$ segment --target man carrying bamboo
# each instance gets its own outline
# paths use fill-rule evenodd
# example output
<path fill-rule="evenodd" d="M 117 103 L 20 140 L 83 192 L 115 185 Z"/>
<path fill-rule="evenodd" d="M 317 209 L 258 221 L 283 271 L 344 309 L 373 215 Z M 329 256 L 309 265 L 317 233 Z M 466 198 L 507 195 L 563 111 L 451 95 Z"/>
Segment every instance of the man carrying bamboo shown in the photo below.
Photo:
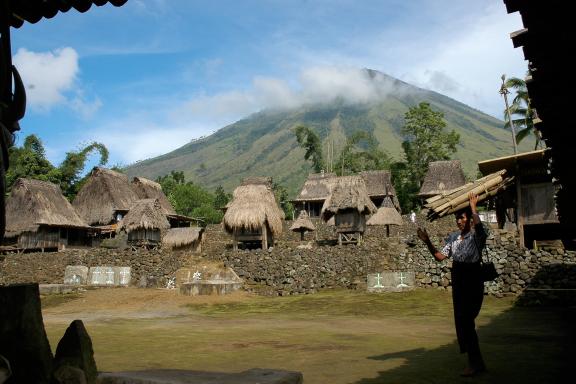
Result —
<path fill-rule="evenodd" d="M 480 263 L 482 255 L 482 250 L 486 242 L 487 234 L 479 218 L 476 207 L 479 197 L 471 191 L 468 195 L 469 207 L 455 213 L 456 223 L 459 230 L 449 236 L 442 250 L 438 251 L 431 241 L 425 229 L 418 228 L 417 232 L 418 236 L 427 246 L 430 252 L 436 260 L 441 261 L 448 257 L 452 257 L 452 292 L 455 326 L 460 352 L 468 354 L 468 367 L 460 374 L 467 377 L 474 376 L 486 370 L 479 346 L 477 334 L 475 328 L 475 320 L 481 308 L 484 294 L 484 284 L 480 271 Z"/>

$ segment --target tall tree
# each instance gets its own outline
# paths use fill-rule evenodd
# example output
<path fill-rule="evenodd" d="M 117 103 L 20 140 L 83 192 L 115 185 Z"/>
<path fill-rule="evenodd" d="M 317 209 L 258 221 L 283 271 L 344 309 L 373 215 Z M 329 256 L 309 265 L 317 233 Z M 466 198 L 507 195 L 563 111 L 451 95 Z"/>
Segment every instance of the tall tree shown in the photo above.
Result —
<path fill-rule="evenodd" d="M 88 157 L 91 153 L 96 152 L 100 155 L 100 159 L 98 163 L 100 166 L 104 165 L 108 162 L 109 152 L 107 148 L 102 144 L 97 142 L 93 142 L 78 151 L 73 151 L 67 152 L 64 160 L 58 168 L 59 176 L 59 184 L 64 194 L 70 198 L 76 195 L 78 191 L 86 180 L 86 178 L 81 179 L 80 176 L 85 167 Z"/>
<path fill-rule="evenodd" d="M 341 175 L 350 174 L 354 174 L 363 171 L 372 170 L 389 169 L 390 165 L 390 159 L 387 153 L 380 149 L 377 140 L 372 133 L 364 131 L 357 131 L 348 138 L 347 137 L 346 143 L 340 154 L 337 164 L 341 166 L 337 170 L 337 174 Z"/>
<path fill-rule="evenodd" d="M 432 110 L 429 103 L 423 102 L 418 105 L 410 108 L 405 115 L 405 124 L 401 131 L 404 136 L 404 140 L 402 144 L 406 161 L 402 164 L 394 164 L 393 169 L 394 184 L 406 195 L 399 198 L 406 204 L 401 208 L 406 211 L 412 208 L 417 202 L 416 195 L 421 186 L 428 167 L 429 162 L 449 159 L 456 150 L 456 146 L 459 142 L 459 136 L 453 129 L 450 133 L 445 131 L 446 124 L 442 112 Z"/>
<path fill-rule="evenodd" d="M 511 120 L 516 130 L 516 140 L 518 144 L 527 137 L 532 134 L 535 139 L 535 149 L 542 145 L 541 133 L 535 128 L 533 120 L 537 117 L 536 112 L 531 106 L 530 100 L 525 80 L 514 77 L 505 79 L 504 86 L 507 90 L 512 89 L 516 92 L 515 96 L 510 107 Z M 510 121 L 506 119 L 505 127 L 510 128 Z M 504 111 L 506 117 L 508 112 Z"/>
<path fill-rule="evenodd" d="M 295 128 L 295 132 L 298 144 L 306 151 L 304 156 L 305 160 L 311 160 L 313 167 L 315 172 L 321 172 L 325 167 L 322 150 L 322 144 L 320 139 L 318 135 L 312 130 L 308 126 L 300 125 Z"/>

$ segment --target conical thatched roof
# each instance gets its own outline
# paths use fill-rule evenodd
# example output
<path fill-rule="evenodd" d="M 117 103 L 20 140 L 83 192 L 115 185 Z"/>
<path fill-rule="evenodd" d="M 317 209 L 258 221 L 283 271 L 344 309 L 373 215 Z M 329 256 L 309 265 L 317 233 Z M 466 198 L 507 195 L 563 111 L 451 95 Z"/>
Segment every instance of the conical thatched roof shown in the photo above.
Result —
<path fill-rule="evenodd" d="M 343 176 L 336 179 L 329 196 L 324 202 L 321 213 L 322 218 L 326 221 L 339 212 L 345 210 L 354 209 L 363 214 L 369 214 L 374 213 L 378 210 L 367 194 L 365 182 L 360 176 Z"/>
<path fill-rule="evenodd" d="M 401 215 L 396 209 L 389 195 L 384 200 L 381 206 L 375 214 L 367 221 L 367 225 L 403 225 L 403 221 Z"/>
<path fill-rule="evenodd" d="M 118 210 L 123 210 L 127 211 L 131 206 L 135 202 L 139 199 L 135 191 L 131 188 L 129 180 L 127 176 L 121 173 L 104 168 L 96 167 L 92 171 L 88 180 L 80 190 L 73 202 L 73 205 L 80 216 L 90 225 L 107 225 L 113 221 L 114 212 Z"/>
<path fill-rule="evenodd" d="M 172 215 L 176 213 L 170 202 L 162 190 L 161 185 L 158 183 L 148 179 L 141 177 L 134 177 L 131 184 L 132 188 L 136 193 L 140 199 L 158 199 L 163 209 L 163 213 Z"/>
<path fill-rule="evenodd" d="M 48 182 L 30 179 L 21 178 L 14 183 L 11 193 L 6 202 L 6 237 L 18 236 L 23 232 L 35 232 L 40 224 L 46 225 L 65 227 L 89 227 L 86 223 L 77 213 L 67 199 L 63 195 L 58 185 Z"/>
<path fill-rule="evenodd" d="M 467 183 L 459 160 L 450 160 L 448 161 L 438 161 L 429 163 L 428 171 L 425 177 L 419 193 L 419 196 L 424 198 L 444 193 L 448 191 L 459 187 Z"/>
<path fill-rule="evenodd" d="M 180 228 L 172 228 L 167 230 L 163 238 L 162 242 L 164 246 L 175 248 L 192 244 L 200 239 L 204 228 L 198 227 L 182 227 Z"/>
<path fill-rule="evenodd" d="M 305 210 L 301 210 L 297 219 L 292 225 L 289 230 L 296 232 L 307 231 L 312 231 L 316 230 L 314 225 L 309 218 L 308 214 Z"/>
<path fill-rule="evenodd" d="M 336 177 L 335 173 L 314 173 L 309 175 L 302 188 L 299 195 L 294 200 L 295 202 L 302 201 L 323 201 L 329 197 L 330 189 Z"/>
<path fill-rule="evenodd" d="M 282 231 L 282 224 L 283 212 L 278 206 L 271 188 L 263 184 L 250 184 L 248 185 L 241 185 L 234 190 L 232 200 L 228 205 L 223 221 L 224 228 L 228 233 L 233 233 L 235 229 L 246 229 L 251 231 L 258 230 L 266 223 L 267 223 L 273 235 L 279 235 Z"/>
<path fill-rule="evenodd" d="M 128 233 L 136 229 L 156 229 L 165 230 L 171 227 L 163 211 L 158 199 L 142 199 L 135 202 L 121 221 L 118 226 L 118 230 L 124 230 Z"/>

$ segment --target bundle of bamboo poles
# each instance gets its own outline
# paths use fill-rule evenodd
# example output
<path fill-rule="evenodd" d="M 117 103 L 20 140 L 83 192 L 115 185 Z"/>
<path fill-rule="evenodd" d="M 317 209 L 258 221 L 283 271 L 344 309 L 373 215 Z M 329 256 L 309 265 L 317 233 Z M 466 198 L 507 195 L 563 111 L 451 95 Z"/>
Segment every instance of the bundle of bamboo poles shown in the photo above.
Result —
<path fill-rule="evenodd" d="M 468 194 L 471 192 L 478 196 L 478 203 L 495 195 L 506 188 L 513 181 L 514 177 L 506 177 L 506 170 L 500 170 L 477 180 L 441 194 L 428 198 L 425 203 L 424 207 L 428 209 L 427 220 L 431 221 L 456 212 L 469 206 L 469 201 Z"/>

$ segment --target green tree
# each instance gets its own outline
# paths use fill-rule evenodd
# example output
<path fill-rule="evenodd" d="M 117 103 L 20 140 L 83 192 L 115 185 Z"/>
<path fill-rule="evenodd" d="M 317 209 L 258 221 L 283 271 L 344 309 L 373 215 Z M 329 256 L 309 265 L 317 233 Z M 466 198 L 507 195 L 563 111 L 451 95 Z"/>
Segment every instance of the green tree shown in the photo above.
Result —
<path fill-rule="evenodd" d="M 513 89 L 516 93 L 511 105 L 510 108 L 511 119 L 516 131 L 516 140 L 518 144 L 532 133 L 535 139 L 535 149 L 542 145 L 541 134 L 535 127 L 533 120 L 537 117 L 536 112 L 531 106 L 530 100 L 525 80 L 516 77 L 512 77 L 505 80 L 503 86 L 506 90 Z M 505 118 L 505 127 L 510 129 L 510 121 Z M 504 111 L 504 116 L 507 117 L 507 111 Z"/>
<path fill-rule="evenodd" d="M 161 186 L 164 192 L 175 210 L 178 214 L 201 219 L 206 223 L 218 223 L 222 220 L 223 214 L 221 210 L 216 207 L 216 196 L 202 187 L 191 182 L 186 182 L 182 171 L 172 171 L 170 174 L 159 177 L 156 180 Z"/>
<path fill-rule="evenodd" d="M 286 219 L 291 219 L 294 215 L 294 207 L 289 198 L 288 192 L 286 188 L 278 183 L 274 182 L 272 186 L 272 189 L 275 196 L 276 200 L 280 206 L 284 213 Z"/>
<path fill-rule="evenodd" d="M 352 136 L 348 138 L 337 162 L 340 165 L 336 171 L 338 175 L 354 174 L 362 171 L 388 169 L 390 168 L 390 159 L 387 153 L 381 150 L 376 139 L 373 134 L 365 131 L 356 131 Z"/>
<path fill-rule="evenodd" d="M 322 144 L 320 139 L 318 135 L 312 130 L 308 127 L 303 125 L 298 125 L 295 129 L 296 138 L 299 145 L 306 150 L 304 158 L 307 160 L 311 160 L 315 172 L 320 172 L 325 168 L 322 150 Z"/>
<path fill-rule="evenodd" d="M 459 136 L 453 129 L 450 133 L 445 131 L 446 124 L 442 112 L 432 110 L 429 103 L 423 102 L 418 105 L 410 108 L 405 115 L 405 124 L 401 131 L 404 136 L 404 140 L 402 144 L 405 156 L 405 162 L 392 166 L 395 185 L 404 195 L 399 196 L 399 200 L 404 202 L 403 211 L 407 211 L 417 204 L 417 193 L 421 186 L 428 167 L 429 162 L 450 159 L 451 155 L 457 151 L 456 146 L 459 142 Z"/>
<path fill-rule="evenodd" d="M 46 159 L 44 147 L 42 141 L 35 135 L 33 134 L 26 137 L 21 148 L 14 146 L 9 149 L 9 156 L 10 166 L 6 174 L 6 179 L 7 191 L 9 191 L 14 182 L 19 178 L 29 178 L 47 181 L 58 182 L 57 172 L 54 166 Z"/>
<path fill-rule="evenodd" d="M 108 162 L 109 152 L 107 148 L 103 144 L 96 142 L 92 142 L 85 147 L 78 151 L 73 151 L 67 152 L 64 160 L 58 168 L 58 175 L 60 187 L 65 195 L 71 199 L 75 196 L 87 178 L 85 176 L 82 180 L 80 176 L 84 168 L 89 155 L 94 152 L 99 153 L 100 157 L 98 165 L 102 166 Z"/>
<path fill-rule="evenodd" d="M 220 210 L 226 206 L 230 200 L 231 200 L 232 196 L 230 193 L 226 193 L 222 186 L 220 185 L 216 188 L 215 193 L 214 204 L 214 208 Z"/>

